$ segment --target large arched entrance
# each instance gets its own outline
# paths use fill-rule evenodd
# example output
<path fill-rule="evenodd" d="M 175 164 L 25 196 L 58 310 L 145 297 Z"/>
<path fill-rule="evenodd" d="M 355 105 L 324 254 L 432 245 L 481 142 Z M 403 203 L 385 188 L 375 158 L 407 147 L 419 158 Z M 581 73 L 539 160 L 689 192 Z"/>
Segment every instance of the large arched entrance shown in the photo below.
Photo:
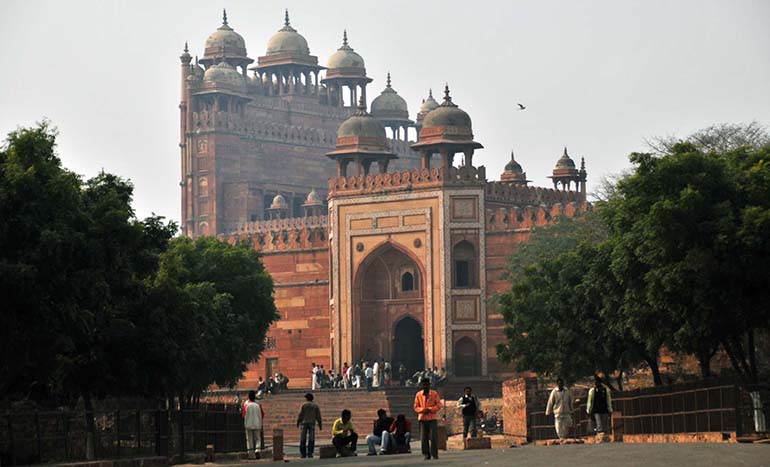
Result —
<path fill-rule="evenodd" d="M 425 287 L 423 271 L 412 257 L 391 243 L 386 243 L 372 251 L 362 264 L 356 277 L 354 292 L 353 331 L 353 360 L 393 359 L 396 341 L 405 345 L 409 342 L 410 353 L 415 355 L 407 366 L 424 364 L 425 350 L 423 346 L 424 339 L 423 326 L 424 321 Z M 398 363 L 395 359 L 390 362 L 396 371 Z M 404 323 L 401 327 L 396 326 L 397 322 Z"/>
<path fill-rule="evenodd" d="M 424 347 L 424 343 L 422 326 L 416 320 L 409 317 L 404 317 L 395 325 L 391 359 L 393 366 L 396 370 L 396 374 L 399 367 L 402 362 L 407 370 L 407 376 L 410 376 L 417 371 L 425 368 Z"/>

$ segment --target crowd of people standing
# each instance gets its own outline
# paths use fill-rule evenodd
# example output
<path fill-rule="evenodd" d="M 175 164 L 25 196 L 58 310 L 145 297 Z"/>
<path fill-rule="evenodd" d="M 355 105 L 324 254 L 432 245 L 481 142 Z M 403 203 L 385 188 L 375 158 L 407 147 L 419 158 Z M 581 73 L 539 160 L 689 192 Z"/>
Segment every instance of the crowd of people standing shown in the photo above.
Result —
<path fill-rule="evenodd" d="M 405 365 L 400 361 L 394 369 L 390 362 L 383 359 L 368 361 L 363 359 L 359 362 L 352 364 L 344 363 L 340 371 L 336 372 L 332 369 L 327 372 L 323 365 L 311 363 L 311 390 L 332 388 L 343 389 L 363 389 L 372 390 L 380 387 L 393 386 L 420 386 L 425 379 L 434 387 L 443 383 L 446 378 L 446 371 L 442 368 L 428 368 L 410 374 Z"/>

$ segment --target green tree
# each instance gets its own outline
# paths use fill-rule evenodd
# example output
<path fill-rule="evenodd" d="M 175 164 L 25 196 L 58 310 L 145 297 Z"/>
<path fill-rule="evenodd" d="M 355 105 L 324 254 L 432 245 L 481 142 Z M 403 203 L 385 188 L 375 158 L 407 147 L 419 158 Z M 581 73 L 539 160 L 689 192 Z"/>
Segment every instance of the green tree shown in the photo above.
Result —
<path fill-rule="evenodd" d="M 209 238 L 194 241 L 182 238 L 169 242 L 177 227 L 156 216 L 139 221 L 131 207 L 133 188 L 130 182 L 104 172 L 85 182 L 62 167 L 55 153 L 56 132 L 44 123 L 36 127 L 11 133 L 0 151 L 0 286 L 4 299 L 0 364 L 0 394 L 5 398 L 30 398 L 42 401 L 55 396 L 57 402 L 70 402 L 82 397 L 88 414 L 92 411 L 92 399 L 110 395 L 177 397 L 186 402 L 211 384 L 234 385 L 247 364 L 260 356 L 267 328 L 278 317 L 272 297 L 273 286 L 257 252 L 245 245 L 231 245 Z M 87 417 L 88 431 L 94 433 L 93 417 Z"/>
<path fill-rule="evenodd" d="M 80 177 L 63 169 L 55 151 L 56 131 L 45 122 L 36 127 L 11 132 L 0 150 L 0 261 L 0 293 L 3 298 L 3 311 L 0 315 L 0 394 L 9 397 L 23 397 L 44 398 L 49 392 L 48 377 L 56 359 L 56 351 L 62 344 L 62 338 L 57 331 L 63 315 L 66 311 L 71 283 L 72 261 L 78 250 L 75 225 L 79 219 L 80 191 Z"/>
<path fill-rule="evenodd" d="M 607 231 L 600 217 L 593 210 L 574 217 L 561 216 L 544 226 L 534 228 L 526 242 L 519 245 L 515 251 L 508 257 L 508 278 L 513 282 L 522 277 L 527 268 L 543 260 L 556 258 L 561 254 L 575 249 L 580 243 L 597 244 L 607 238 Z"/>
<path fill-rule="evenodd" d="M 609 270 L 609 249 L 584 242 L 554 258 L 544 259 L 526 268 L 522 277 L 513 284 L 512 290 L 501 297 L 500 303 L 506 326 L 507 343 L 498 346 L 498 356 L 505 363 L 515 362 L 518 371 L 535 371 L 542 374 L 560 376 L 571 382 L 590 375 L 603 376 L 609 386 L 615 388 L 610 377 L 614 376 L 618 389 L 622 389 L 622 374 L 645 358 L 644 346 L 637 340 L 619 318 L 622 291 Z"/>
<path fill-rule="evenodd" d="M 690 353 L 698 358 L 703 376 L 710 375 L 710 359 L 721 345 L 731 357 L 736 372 L 748 382 L 756 381 L 756 365 L 752 365 L 753 342 L 745 353 L 745 347 L 753 337 L 752 329 L 766 328 L 768 324 L 766 301 L 769 271 L 765 260 L 768 250 L 768 179 L 768 147 L 756 151 L 746 147 L 724 153 L 703 153 L 690 143 L 681 143 L 674 146 L 670 154 L 658 157 L 648 154 L 632 154 L 631 159 L 637 168 L 632 175 L 618 183 L 617 195 L 600 210 L 608 223 L 614 246 L 612 269 L 626 291 L 626 315 L 637 331 L 648 338 L 660 341 L 672 350 Z"/>
<path fill-rule="evenodd" d="M 158 273 L 151 283 L 151 310 L 146 317 L 152 321 L 143 324 L 142 329 L 153 329 L 142 338 L 146 345 L 155 348 L 151 355 L 164 355 L 166 360 L 158 369 L 173 367 L 165 389 L 169 394 L 177 394 L 185 400 L 192 400 L 212 383 L 222 386 L 233 386 L 246 368 L 246 364 L 257 359 L 263 350 L 267 328 L 279 317 L 272 298 L 273 283 L 261 260 L 260 254 L 247 244 L 229 245 L 208 236 L 194 241 L 188 238 L 176 238 L 162 256 Z"/>

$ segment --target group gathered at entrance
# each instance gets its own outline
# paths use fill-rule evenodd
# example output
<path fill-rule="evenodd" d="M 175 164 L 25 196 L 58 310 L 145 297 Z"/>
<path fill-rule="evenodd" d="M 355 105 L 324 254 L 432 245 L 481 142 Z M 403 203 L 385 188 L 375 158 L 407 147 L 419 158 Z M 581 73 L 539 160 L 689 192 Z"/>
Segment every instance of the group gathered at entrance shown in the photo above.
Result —
<path fill-rule="evenodd" d="M 367 455 L 378 455 L 411 453 L 410 444 L 413 426 L 407 414 L 400 413 L 393 416 L 383 409 L 379 409 L 370 434 L 366 435 Z M 432 387 L 430 379 L 422 379 L 420 390 L 415 394 L 412 417 L 416 416 L 419 426 L 421 451 L 425 459 L 438 459 L 438 446 L 439 438 L 438 421 L 439 413 L 443 408 L 441 397 Z M 299 449 L 301 458 L 313 458 L 315 454 L 316 425 L 319 430 L 323 430 L 322 414 L 313 393 L 307 393 L 297 416 L 296 425 L 300 432 L 300 444 Z M 247 400 L 242 409 L 249 457 L 258 459 L 264 447 L 264 425 L 265 413 L 255 391 L 251 391 Z M 340 411 L 340 417 L 333 422 L 330 432 L 334 455 L 341 457 L 356 456 L 359 443 L 359 433 L 353 421 L 353 413 L 346 408 Z M 464 435 L 476 436 L 476 417 L 481 411 L 481 405 L 477 397 L 471 393 L 471 388 L 467 386 L 457 405 L 463 416 Z"/>

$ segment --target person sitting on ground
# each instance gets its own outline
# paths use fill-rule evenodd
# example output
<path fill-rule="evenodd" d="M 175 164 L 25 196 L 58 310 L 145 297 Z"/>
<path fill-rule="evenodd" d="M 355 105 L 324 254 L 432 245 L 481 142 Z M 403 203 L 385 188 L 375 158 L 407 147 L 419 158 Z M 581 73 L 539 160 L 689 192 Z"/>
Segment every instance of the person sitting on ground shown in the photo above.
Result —
<path fill-rule="evenodd" d="M 273 395 L 276 393 L 276 385 L 274 380 L 272 376 L 269 376 L 267 384 L 267 393 Z"/>
<path fill-rule="evenodd" d="M 386 452 L 391 449 L 398 450 L 399 446 L 406 446 L 406 452 L 411 452 L 410 448 L 411 432 L 411 422 L 405 418 L 405 414 L 399 414 L 396 419 L 391 425 L 387 433 L 383 435 L 382 446 L 382 450 Z"/>
<path fill-rule="evenodd" d="M 338 453 L 342 458 L 343 454 L 343 449 L 350 444 L 351 455 L 356 456 L 356 448 L 358 437 L 351 419 L 352 415 L 350 410 L 344 409 L 341 413 L 341 417 L 335 420 L 332 427 L 332 442 Z"/>
<path fill-rule="evenodd" d="M 439 385 L 445 381 L 446 379 L 446 372 L 445 368 L 441 368 L 438 373 L 437 376 L 437 385 Z"/>
<path fill-rule="evenodd" d="M 258 381 L 257 396 L 259 398 L 260 398 L 265 394 L 267 386 L 265 382 L 261 376 L 260 376 Z"/>
<path fill-rule="evenodd" d="M 384 441 L 387 435 L 389 429 L 394 420 L 393 418 L 387 416 L 387 412 L 383 409 L 377 410 L 378 419 L 374 422 L 372 434 L 368 435 L 366 438 L 368 449 L 368 456 L 377 455 L 375 445 L 378 444 L 381 446 L 380 453 L 384 454 L 386 450 Z"/>

